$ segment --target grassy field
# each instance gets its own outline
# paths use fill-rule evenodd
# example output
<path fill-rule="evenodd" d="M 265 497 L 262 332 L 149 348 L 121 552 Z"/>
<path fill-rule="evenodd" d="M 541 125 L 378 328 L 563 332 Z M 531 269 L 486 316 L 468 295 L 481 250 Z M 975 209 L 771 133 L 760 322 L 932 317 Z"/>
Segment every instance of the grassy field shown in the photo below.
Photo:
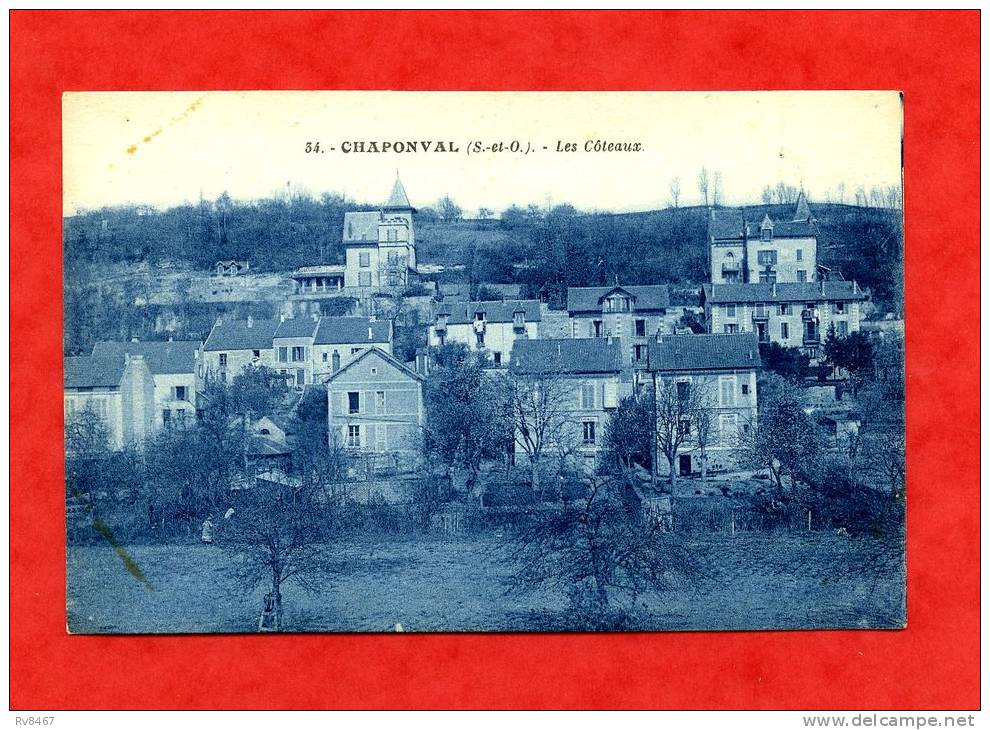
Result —
<path fill-rule="evenodd" d="M 377 544 L 353 542 L 331 547 L 336 564 L 335 577 L 318 593 L 307 593 L 292 583 L 283 588 L 287 629 L 295 631 L 391 631 L 398 622 L 408 631 L 518 631 L 569 628 L 566 598 L 548 591 L 509 597 L 503 582 L 512 569 L 502 557 L 498 538 L 486 537 L 445 540 L 432 538 L 384 540 Z M 715 537 L 693 545 L 707 567 L 701 578 L 645 602 L 646 630 L 673 630 L 792 628 L 865 628 L 901 626 L 903 614 L 902 575 L 879 576 L 863 567 L 871 565 L 873 545 L 863 541 L 824 532 L 806 534 L 754 533 Z M 75 633 L 141 633 L 242 632 L 256 630 L 264 587 L 246 592 L 233 581 L 231 558 L 216 547 L 198 545 L 128 546 L 127 551 L 152 585 L 152 589 L 135 579 L 109 545 L 68 547 L 68 626 Z"/>

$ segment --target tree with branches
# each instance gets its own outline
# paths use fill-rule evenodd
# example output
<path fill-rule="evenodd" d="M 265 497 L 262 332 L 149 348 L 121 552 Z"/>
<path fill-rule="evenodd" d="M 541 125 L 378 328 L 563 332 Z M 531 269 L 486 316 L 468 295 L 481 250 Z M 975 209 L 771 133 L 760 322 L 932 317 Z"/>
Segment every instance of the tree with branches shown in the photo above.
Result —
<path fill-rule="evenodd" d="M 699 171 L 697 182 L 698 189 L 703 201 L 705 207 L 709 207 L 709 202 L 711 190 L 711 181 L 708 168 L 704 166 Z"/>
<path fill-rule="evenodd" d="M 564 375 L 557 371 L 549 369 L 543 372 L 515 374 L 507 381 L 507 400 L 515 445 L 525 454 L 529 466 L 532 489 L 542 497 L 543 493 L 543 473 L 548 462 L 556 456 L 561 463 L 574 449 L 573 421 L 571 413 L 574 395 L 572 385 Z"/>
<path fill-rule="evenodd" d="M 678 208 L 681 195 L 681 184 L 679 176 L 671 179 L 669 186 L 670 200 L 673 208 Z"/>
<path fill-rule="evenodd" d="M 675 484 L 677 476 L 677 457 L 683 447 L 691 442 L 693 428 L 703 407 L 703 389 L 700 385 L 687 381 L 678 381 L 673 378 L 665 378 L 656 382 L 655 413 L 657 450 L 667 459 L 671 488 Z"/>

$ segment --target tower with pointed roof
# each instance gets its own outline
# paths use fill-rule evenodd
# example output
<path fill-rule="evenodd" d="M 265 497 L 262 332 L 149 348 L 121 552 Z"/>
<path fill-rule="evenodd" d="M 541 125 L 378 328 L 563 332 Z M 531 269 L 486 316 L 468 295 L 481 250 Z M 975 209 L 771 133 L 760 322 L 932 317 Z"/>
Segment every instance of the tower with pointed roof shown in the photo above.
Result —
<path fill-rule="evenodd" d="M 415 278 L 417 271 L 413 217 L 415 209 L 411 204 L 401 180 L 397 174 L 389 197 L 378 211 L 345 213 L 342 241 L 345 249 L 345 263 L 344 286 L 369 293 L 383 289 L 405 286 Z"/>

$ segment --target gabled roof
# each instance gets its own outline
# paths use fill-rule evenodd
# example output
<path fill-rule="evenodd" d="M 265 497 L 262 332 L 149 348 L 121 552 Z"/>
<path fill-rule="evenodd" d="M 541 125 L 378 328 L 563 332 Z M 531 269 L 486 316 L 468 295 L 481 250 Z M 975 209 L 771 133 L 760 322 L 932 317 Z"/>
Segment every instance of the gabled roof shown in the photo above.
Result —
<path fill-rule="evenodd" d="M 664 310 L 670 306 L 669 293 L 668 287 L 664 285 L 650 285 L 646 286 L 577 287 L 570 287 L 567 291 L 567 309 L 569 313 L 582 312 L 600 312 L 602 308 L 602 300 L 609 294 L 616 291 L 621 291 L 629 294 L 634 300 L 634 307 L 636 311 Z"/>
<path fill-rule="evenodd" d="M 399 361 L 395 358 L 384 351 L 376 347 L 371 347 L 364 351 L 327 379 L 328 384 L 332 382 L 345 372 L 363 360 L 368 357 L 376 356 L 406 375 L 419 381 L 424 381 L 425 377 Z"/>
<path fill-rule="evenodd" d="M 606 338 L 565 338 L 561 339 L 516 339 L 511 353 L 510 371 L 515 374 L 542 374 L 551 373 L 574 374 L 606 374 L 617 373 L 622 370 L 622 354 L 620 342 L 616 339 Z"/>
<path fill-rule="evenodd" d="M 397 176 L 390 195 L 383 208 L 385 210 L 414 210 L 409 200 L 401 180 Z"/>
<path fill-rule="evenodd" d="M 322 317 L 316 330 L 314 345 L 350 344 L 371 343 L 387 343 L 391 341 L 391 334 L 390 323 L 386 320 L 374 320 L 368 317 Z"/>
<path fill-rule="evenodd" d="M 731 241 L 752 238 L 760 238 L 762 227 L 772 227 L 774 238 L 803 237 L 816 237 L 818 233 L 817 225 L 802 193 L 797 204 L 794 220 L 774 220 L 765 212 L 763 217 L 758 217 L 759 210 L 727 209 L 713 209 L 710 214 L 708 230 L 710 239 L 714 241 Z"/>
<path fill-rule="evenodd" d="M 448 324 L 469 324 L 475 321 L 477 313 L 483 312 L 488 323 L 504 323 L 513 322 L 515 312 L 522 311 L 526 322 L 541 322 L 541 312 L 539 300 L 499 300 L 497 301 L 460 302 L 444 302 L 438 310 L 438 314 L 448 314 Z"/>
<path fill-rule="evenodd" d="M 347 212 L 344 216 L 342 239 L 344 243 L 355 242 L 378 243 L 378 227 L 381 217 L 381 213 L 377 211 L 367 212 Z"/>
<path fill-rule="evenodd" d="M 648 351 L 648 370 L 653 371 L 669 371 L 739 369 L 757 368 L 761 366 L 758 338 L 755 332 L 731 334 L 700 334 L 665 336 L 658 342 L 654 341 L 650 343 Z"/>
<path fill-rule="evenodd" d="M 152 374 L 194 374 L 196 367 L 196 356 L 200 343 L 196 341 L 144 342 L 125 342 L 103 341 L 95 344 L 92 353 L 93 357 L 113 357 L 123 360 L 125 355 L 139 355 L 143 356 Z"/>
<path fill-rule="evenodd" d="M 261 319 L 252 321 L 244 320 L 223 320 L 214 326 L 203 348 L 206 351 L 271 349 L 274 334 L 280 323 L 278 319 Z"/>
<path fill-rule="evenodd" d="M 68 389 L 101 387 L 108 388 L 118 388 L 126 366 L 124 356 L 109 356 L 105 355 L 100 357 L 89 356 L 69 357 L 64 359 L 64 388 Z"/>
<path fill-rule="evenodd" d="M 314 337 L 318 324 L 315 320 L 309 317 L 299 317 L 297 318 L 289 318 L 280 322 L 274 334 L 273 339 L 282 338 L 299 338 Z"/>
<path fill-rule="evenodd" d="M 831 301 L 845 301 L 866 300 L 866 295 L 854 282 L 844 281 L 821 281 L 819 282 L 789 282 L 773 284 L 763 283 L 744 283 L 704 284 L 703 291 L 705 300 L 714 304 L 723 303 L 752 303 Z"/>

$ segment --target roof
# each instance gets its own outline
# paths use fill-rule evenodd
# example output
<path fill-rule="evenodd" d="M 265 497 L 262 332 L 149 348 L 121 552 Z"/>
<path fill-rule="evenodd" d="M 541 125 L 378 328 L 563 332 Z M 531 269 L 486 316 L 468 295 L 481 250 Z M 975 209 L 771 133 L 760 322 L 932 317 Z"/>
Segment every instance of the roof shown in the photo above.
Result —
<path fill-rule="evenodd" d="M 317 321 L 309 317 L 300 317 L 298 318 L 289 318 L 280 322 L 274 334 L 273 339 L 278 338 L 299 338 L 314 337 L 318 326 Z"/>
<path fill-rule="evenodd" d="M 757 335 L 753 332 L 732 334 L 705 334 L 665 336 L 659 341 L 650 342 L 648 353 L 648 370 L 655 371 L 713 370 L 759 368 L 761 364 Z"/>
<path fill-rule="evenodd" d="M 397 176 L 390 195 L 384 206 L 384 210 L 414 210 L 409 200 L 401 180 Z"/>
<path fill-rule="evenodd" d="M 126 355 L 139 355 L 143 356 L 152 374 L 194 374 L 196 367 L 196 354 L 201 344 L 197 341 L 141 342 L 122 342 L 104 341 L 95 344 L 92 353 L 93 357 L 115 357 L 121 359 Z"/>
<path fill-rule="evenodd" d="M 445 302 L 440 308 L 437 314 L 448 314 L 448 324 L 469 324 L 475 321 L 477 313 L 483 312 L 488 323 L 507 323 L 513 321 L 515 312 L 522 311 L 527 322 L 541 322 L 541 312 L 539 300 L 499 300 L 497 301 L 462 302 Z"/>
<path fill-rule="evenodd" d="M 273 437 L 260 434 L 253 433 L 249 434 L 245 442 L 245 453 L 250 456 L 261 457 L 270 457 L 283 456 L 292 453 L 292 449 L 285 443 Z"/>
<path fill-rule="evenodd" d="M 636 311 L 661 310 L 670 307 L 669 290 L 666 285 L 651 285 L 646 286 L 577 287 L 572 287 L 567 289 L 567 311 L 572 312 L 600 312 L 602 308 L 602 301 L 605 296 L 615 291 L 625 292 L 633 297 Z"/>
<path fill-rule="evenodd" d="M 104 387 L 111 388 L 118 387 L 125 369 L 125 359 L 121 356 L 82 356 L 64 358 L 64 385 L 65 389 Z"/>
<path fill-rule="evenodd" d="M 348 212 L 344 214 L 343 231 L 343 242 L 359 242 L 364 241 L 378 243 L 378 227 L 381 217 L 380 211 L 370 211 L 368 212 Z"/>
<path fill-rule="evenodd" d="M 391 341 L 391 332 L 390 323 L 386 320 L 375 320 L 368 317 L 322 317 L 316 330 L 314 345 L 370 343 L 387 343 Z"/>
<path fill-rule="evenodd" d="M 204 351 L 269 349 L 272 345 L 274 334 L 280 323 L 277 319 L 261 319 L 257 320 L 222 320 L 214 326 L 203 347 Z"/>
<path fill-rule="evenodd" d="M 300 267 L 290 274 L 290 278 L 300 278 L 323 275 L 335 275 L 344 273 L 346 268 L 344 265 L 315 265 Z M 376 241 L 377 239 L 377 226 L 376 228 Z"/>
<path fill-rule="evenodd" d="M 559 372 L 564 374 L 593 373 L 614 373 L 622 370 L 622 353 L 619 340 L 611 338 L 566 338 L 564 339 L 517 339 L 514 343 L 510 360 L 510 371 L 516 374 L 534 374 Z"/>
<path fill-rule="evenodd" d="M 764 211 L 762 216 L 756 211 L 747 211 L 743 209 L 714 209 L 710 212 L 708 231 L 711 240 L 740 240 L 760 237 L 762 228 L 768 220 L 773 231 L 773 238 L 804 237 L 815 237 L 819 234 L 817 226 L 803 193 L 799 196 L 793 221 L 771 219 Z M 754 214 L 752 218 L 748 217 L 750 213 Z"/>
<path fill-rule="evenodd" d="M 822 282 L 789 282 L 773 284 L 751 283 L 705 284 L 703 288 L 705 300 L 712 303 L 787 302 L 865 300 L 866 295 L 855 282 L 843 281 L 824 281 Z"/>
<path fill-rule="evenodd" d="M 367 357 L 373 356 L 377 356 L 384 361 L 410 377 L 420 381 L 426 380 L 424 376 L 400 362 L 395 358 L 384 351 L 376 347 L 371 347 L 366 350 L 349 362 L 342 368 L 331 375 L 326 381 L 328 384 L 332 382 L 342 374 Z"/>

